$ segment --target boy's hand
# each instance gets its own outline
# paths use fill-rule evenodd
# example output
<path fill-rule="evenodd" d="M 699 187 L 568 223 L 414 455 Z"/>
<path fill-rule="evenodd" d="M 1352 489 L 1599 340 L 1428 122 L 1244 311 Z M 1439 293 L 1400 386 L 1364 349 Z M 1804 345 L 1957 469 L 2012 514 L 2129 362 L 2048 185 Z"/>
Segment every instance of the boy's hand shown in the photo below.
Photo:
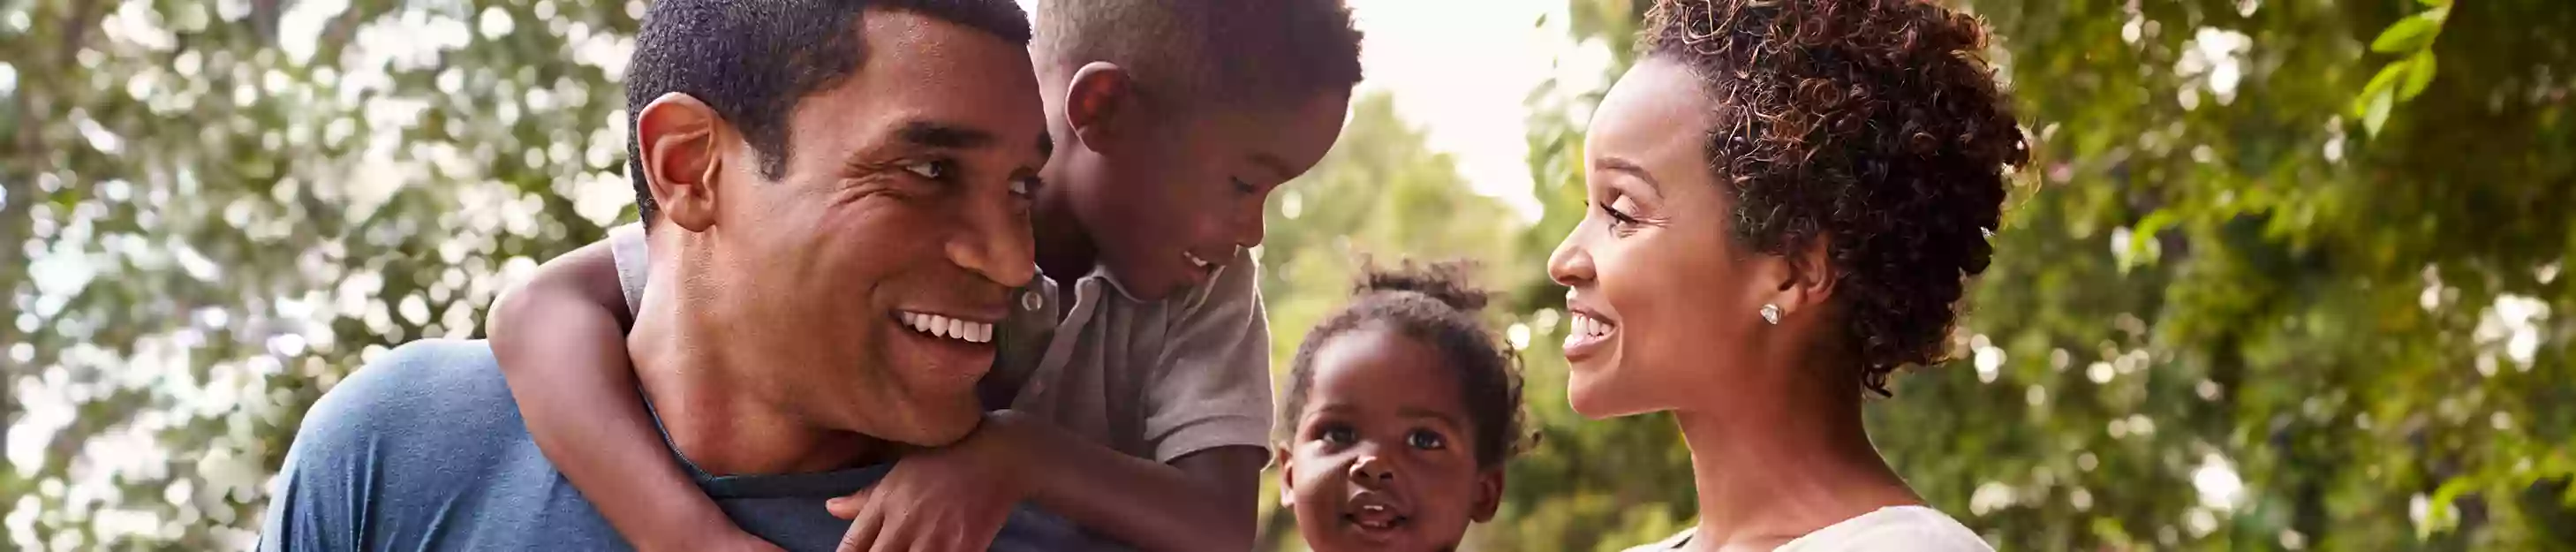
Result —
<path fill-rule="evenodd" d="M 838 547 L 840 552 L 900 551 L 977 552 L 988 548 L 1015 506 L 1024 499 L 1027 491 L 1017 478 L 1006 449 L 1006 430 L 990 418 L 964 440 L 943 448 L 914 450 L 904 455 L 885 478 L 872 487 L 848 496 L 827 501 L 826 505 L 833 515 L 854 521 Z"/>

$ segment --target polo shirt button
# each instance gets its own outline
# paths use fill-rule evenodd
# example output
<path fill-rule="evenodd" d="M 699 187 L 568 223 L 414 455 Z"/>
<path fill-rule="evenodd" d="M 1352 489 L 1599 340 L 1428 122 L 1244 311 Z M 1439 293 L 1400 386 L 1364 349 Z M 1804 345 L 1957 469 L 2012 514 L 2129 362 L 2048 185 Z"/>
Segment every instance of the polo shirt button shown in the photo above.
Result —
<path fill-rule="evenodd" d="M 1034 311 L 1040 309 L 1043 305 L 1043 298 L 1039 292 L 1033 291 L 1028 291 L 1023 294 L 1021 298 L 1021 305 L 1024 310 Z"/>

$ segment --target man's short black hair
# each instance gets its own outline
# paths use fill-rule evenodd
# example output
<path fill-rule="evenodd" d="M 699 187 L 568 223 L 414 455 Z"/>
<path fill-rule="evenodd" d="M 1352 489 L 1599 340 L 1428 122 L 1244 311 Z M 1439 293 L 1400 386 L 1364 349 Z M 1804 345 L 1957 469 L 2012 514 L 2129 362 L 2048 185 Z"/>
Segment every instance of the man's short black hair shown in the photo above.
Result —
<path fill-rule="evenodd" d="M 653 0 L 639 30 L 627 77 L 630 171 L 642 219 L 649 221 L 657 214 L 642 165 L 637 121 L 646 105 L 667 93 L 686 93 L 703 102 L 743 133 L 760 158 L 763 177 L 778 178 L 788 159 L 786 118 L 803 97 L 832 86 L 857 71 L 866 54 L 858 31 L 868 8 L 903 10 L 982 31 L 1024 46 L 1030 42 L 1031 30 L 1026 14 L 1011 0 Z"/>

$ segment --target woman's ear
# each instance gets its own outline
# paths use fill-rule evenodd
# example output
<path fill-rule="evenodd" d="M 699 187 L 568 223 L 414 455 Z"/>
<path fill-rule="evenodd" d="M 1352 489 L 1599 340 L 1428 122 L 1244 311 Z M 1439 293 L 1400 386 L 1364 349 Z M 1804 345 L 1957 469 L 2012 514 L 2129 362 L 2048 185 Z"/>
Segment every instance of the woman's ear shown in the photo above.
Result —
<path fill-rule="evenodd" d="M 1065 122 L 1087 149 L 1097 152 L 1108 153 L 1117 147 L 1116 140 L 1125 119 L 1133 116 L 1136 105 L 1134 82 L 1126 70 L 1113 63 L 1094 61 L 1079 68 L 1070 82 L 1064 112 Z"/>
<path fill-rule="evenodd" d="M 1821 308 L 1829 302 L 1839 279 L 1831 260 L 1832 247 L 1829 239 L 1823 236 L 1811 236 L 1802 244 L 1794 244 L 1779 258 L 1785 271 L 1778 279 L 1778 290 L 1773 294 L 1777 299 L 1769 303 L 1778 306 L 1783 316 L 1805 310 Z"/>
<path fill-rule="evenodd" d="M 686 93 L 670 93 L 653 100 L 639 113 L 636 124 L 642 173 L 655 205 L 667 221 L 693 232 L 703 231 L 714 223 L 717 197 L 716 181 L 724 166 L 718 146 L 726 125 L 711 107 Z"/>

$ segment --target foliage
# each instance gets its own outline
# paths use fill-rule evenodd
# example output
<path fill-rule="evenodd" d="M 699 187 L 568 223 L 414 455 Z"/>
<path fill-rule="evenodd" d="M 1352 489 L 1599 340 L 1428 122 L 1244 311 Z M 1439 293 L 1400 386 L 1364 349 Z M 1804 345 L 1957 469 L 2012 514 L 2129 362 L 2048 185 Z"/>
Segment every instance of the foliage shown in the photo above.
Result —
<path fill-rule="evenodd" d="M 2043 162 L 2016 199 L 1958 345 L 1968 360 L 1902 377 L 1897 398 L 1872 406 L 1871 427 L 1882 449 L 1925 497 L 2008 549 L 2562 549 L 2576 546 L 2575 459 L 2568 356 L 2576 294 L 2559 274 L 2576 244 L 2568 89 L 2566 28 L 2576 21 L 2576 5 L 2545 1 L 2436 2 L 1972 0 L 1964 7 L 1985 15 L 2001 36 L 1990 56 L 2002 67 Z M 1580 425 L 1514 471 L 1517 546 L 1574 550 L 1642 541 L 1607 529 L 1689 511 L 1688 494 L 1643 497 L 1598 492 L 1643 479 L 1683 485 L 1653 468 L 1572 465 L 1612 458 L 1635 462 L 1668 443 L 1602 425 Z M 1534 124 L 1532 165 L 1551 216 L 1532 231 L 1530 246 L 1563 235 L 1579 164 L 1576 126 Z M 1539 119 L 1588 109 L 1593 96 L 1547 90 L 1532 100 Z M 1641 1 L 1571 0 L 1572 14 L 1618 13 Z M 1631 30 L 1597 23 L 1577 30 L 1621 46 Z M 1539 286 L 1524 295 L 1542 313 L 1556 297 Z M 1569 538 L 1547 532 L 1559 527 L 1595 529 Z"/>
<path fill-rule="evenodd" d="M 2562 270 L 2576 247 L 2576 149 L 2568 98 L 2576 5 L 2559 0 L 2405 1 L 2397 0 L 1969 0 L 2001 35 L 1993 53 L 2038 146 L 1957 343 L 1967 360 L 1898 378 L 1897 397 L 1870 408 L 1878 444 L 1926 497 L 2006 549 L 2576 549 L 2576 414 L 2568 351 L 2576 335 L 2576 291 Z M 0 0 L 0 291 L 0 442 L 0 549 L 240 549 L 257 526 L 267 480 L 305 407 L 347 370 L 391 344 L 426 336 L 474 336 L 491 295 L 538 260 L 600 236 L 602 226 L 632 216 L 623 178 L 618 79 L 641 0 L 306 0 Z M 1306 327 L 1342 300 L 1359 255 L 1483 258 L 1485 282 L 1510 292 L 1493 316 L 1524 352 L 1539 448 L 1512 465 L 1503 517 L 1472 532 L 1470 550 L 1611 550 L 1660 538 L 1692 523 L 1688 460 L 1668 419 L 1581 420 L 1563 402 L 1561 289 L 1546 281 L 1541 262 L 1581 214 L 1581 126 L 1602 91 L 1548 85 L 1529 95 L 1529 166 L 1545 215 L 1527 224 L 1473 191 L 1382 96 L 1361 98 L 1335 152 L 1271 203 L 1264 280 L 1282 361 Z M 1566 26 L 1624 70 L 1642 1 L 1569 0 Z M 1270 546 L 1292 546 L 1285 515 L 1270 514 Z"/>
<path fill-rule="evenodd" d="M 246 547 L 265 503 L 267 476 L 279 463 L 303 410 L 345 371 L 390 345 L 425 336 L 472 336 L 501 282 L 545 258 L 596 237 L 624 203 L 617 78 L 641 3 L 525 1 L 395 3 L 383 0 L 329 1 L 20 0 L 0 3 L 0 130 L 10 145 L 0 160 L 0 286 L 10 298 L 4 317 L 7 469 L 0 469 L 0 496 L 9 513 L 0 527 L 0 549 L 206 549 Z"/>

